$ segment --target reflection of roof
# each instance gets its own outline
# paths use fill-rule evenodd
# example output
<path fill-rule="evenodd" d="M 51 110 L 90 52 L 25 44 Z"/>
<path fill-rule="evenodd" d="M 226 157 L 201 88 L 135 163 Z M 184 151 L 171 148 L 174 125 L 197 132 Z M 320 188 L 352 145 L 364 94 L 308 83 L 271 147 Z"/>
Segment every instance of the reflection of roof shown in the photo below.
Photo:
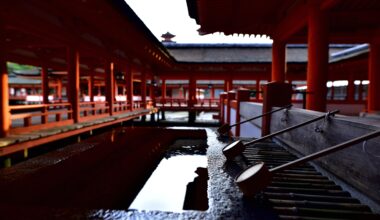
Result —
<path fill-rule="evenodd" d="M 270 63 L 272 60 L 272 53 L 271 44 L 187 44 L 166 43 L 164 44 L 171 55 L 179 62 L 198 62 L 221 63 Z M 286 58 L 288 63 L 302 63 L 307 62 L 307 45 L 299 45 L 289 44 L 287 47 Z M 342 45 L 339 44 L 335 45 L 330 45 L 330 54 L 352 47 L 354 45 Z"/>

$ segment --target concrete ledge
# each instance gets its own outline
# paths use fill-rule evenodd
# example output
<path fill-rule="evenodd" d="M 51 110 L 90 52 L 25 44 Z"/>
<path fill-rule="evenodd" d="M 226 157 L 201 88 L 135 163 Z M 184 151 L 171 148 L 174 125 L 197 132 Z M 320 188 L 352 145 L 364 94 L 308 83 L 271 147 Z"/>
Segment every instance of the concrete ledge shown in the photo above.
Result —
<path fill-rule="evenodd" d="M 375 138 L 370 140 L 364 145 L 361 143 L 330 155 L 315 160 L 315 164 L 330 172 L 365 195 L 376 203 L 380 205 L 380 169 L 379 171 L 380 163 L 380 138 Z M 326 148 L 368 133 L 372 131 L 380 129 L 380 121 L 378 125 L 374 124 L 370 125 L 364 122 L 360 122 L 360 117 L 354 121 L 349 117 L 339 115 L 329 120 L 321 120 L 294 130 L 275 137 L 280 141 L 284 143 L 301 155 L 308 155 Z M 287 116 L 281 111 L 272 115 L 271 128 L 271 132 L 277 131 L 322 115 L 323 113 L 308 110 L 294 109 L 289 110 Z"/>

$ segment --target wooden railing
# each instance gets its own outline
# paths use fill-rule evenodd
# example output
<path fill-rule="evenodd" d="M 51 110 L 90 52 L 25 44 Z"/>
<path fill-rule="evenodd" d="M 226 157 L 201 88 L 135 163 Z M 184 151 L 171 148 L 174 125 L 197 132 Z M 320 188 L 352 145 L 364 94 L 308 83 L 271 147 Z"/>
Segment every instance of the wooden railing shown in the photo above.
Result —
<path fill-rule="evenodd" d="M 81 102 L 79 105 L 79 113 L 81 117 L 85 117 L 101 115 L 106 114 L 109 112 L 108 102 Z"/>
<path fill-rule="evenodd" d="M 156 101 L 156 106 L 161 108 L 165 108 L 169 110 L 172 109 L 180 109 L 187 110 L 190 108 L 189 105 L 189 100 L 181 98 L 171 98 L 163 99 L 157 98 Z M 197 102 L 193 105 L 192 109 L 207 110 L 213 110 L 213 109 L 217 111 L 219 108 L 219 99 L 197 99 Z"/>
<path fill-rule="evenodd" d="M 67 120 L 72 118 L 72 109 L 70 103 L 58 103 L 56 104 L 46 104 L 28 105 L 24 105 L 10 106 L 11 122 L 11 127 L 27 127 L 33 124 L 46 124 L 52 122 L 58 122 L 63 120 Z M 24 122 L 20 123 L 20 120 Z"/>

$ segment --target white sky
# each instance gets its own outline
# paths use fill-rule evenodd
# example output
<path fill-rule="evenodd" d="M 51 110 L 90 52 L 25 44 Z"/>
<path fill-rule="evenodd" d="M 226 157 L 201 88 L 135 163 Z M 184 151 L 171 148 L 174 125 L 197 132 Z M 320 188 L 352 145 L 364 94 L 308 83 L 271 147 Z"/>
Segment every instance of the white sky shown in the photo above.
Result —
<path fill-rule="evenodd" d="M 178 43 L 271 43 L 272 41 L 268 38 L 260 38 L 250 37 L 247 35 L 241 36 L 243 35 L 225 36 L 224 34 L 218 33 L 200 36 L 197 31 L 200 26 L 196 24 L 195 20 L 189 17 L 187 7 L 186 0 L 125 0 L 127 3 L 134 11 L 157 38 L 158 40 L 162 41 L 161 35 L 167 32 L 169 32 L 177 36 L 172 39 Z"/>

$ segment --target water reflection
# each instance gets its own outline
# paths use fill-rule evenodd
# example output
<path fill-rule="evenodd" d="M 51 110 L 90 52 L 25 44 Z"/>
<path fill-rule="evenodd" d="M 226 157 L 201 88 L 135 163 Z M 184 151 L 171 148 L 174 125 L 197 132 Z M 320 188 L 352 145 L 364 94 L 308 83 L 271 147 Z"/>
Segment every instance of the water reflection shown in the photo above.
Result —
<path fill-rule="evenodd" d="M 163 159 L 158 166 L 144 186 L 129 208 L 131 209 L 148 210 L 154 210 L 178 212 L 182 211 L 186 191 L 186 187 L 189 182 L 192 182 L 197 175 L 195 172 L 198 167 L 207 167 L 207 157 L 199 155 L 177 155 L 179 156 L 174 156 L 167 159 Z"/>

